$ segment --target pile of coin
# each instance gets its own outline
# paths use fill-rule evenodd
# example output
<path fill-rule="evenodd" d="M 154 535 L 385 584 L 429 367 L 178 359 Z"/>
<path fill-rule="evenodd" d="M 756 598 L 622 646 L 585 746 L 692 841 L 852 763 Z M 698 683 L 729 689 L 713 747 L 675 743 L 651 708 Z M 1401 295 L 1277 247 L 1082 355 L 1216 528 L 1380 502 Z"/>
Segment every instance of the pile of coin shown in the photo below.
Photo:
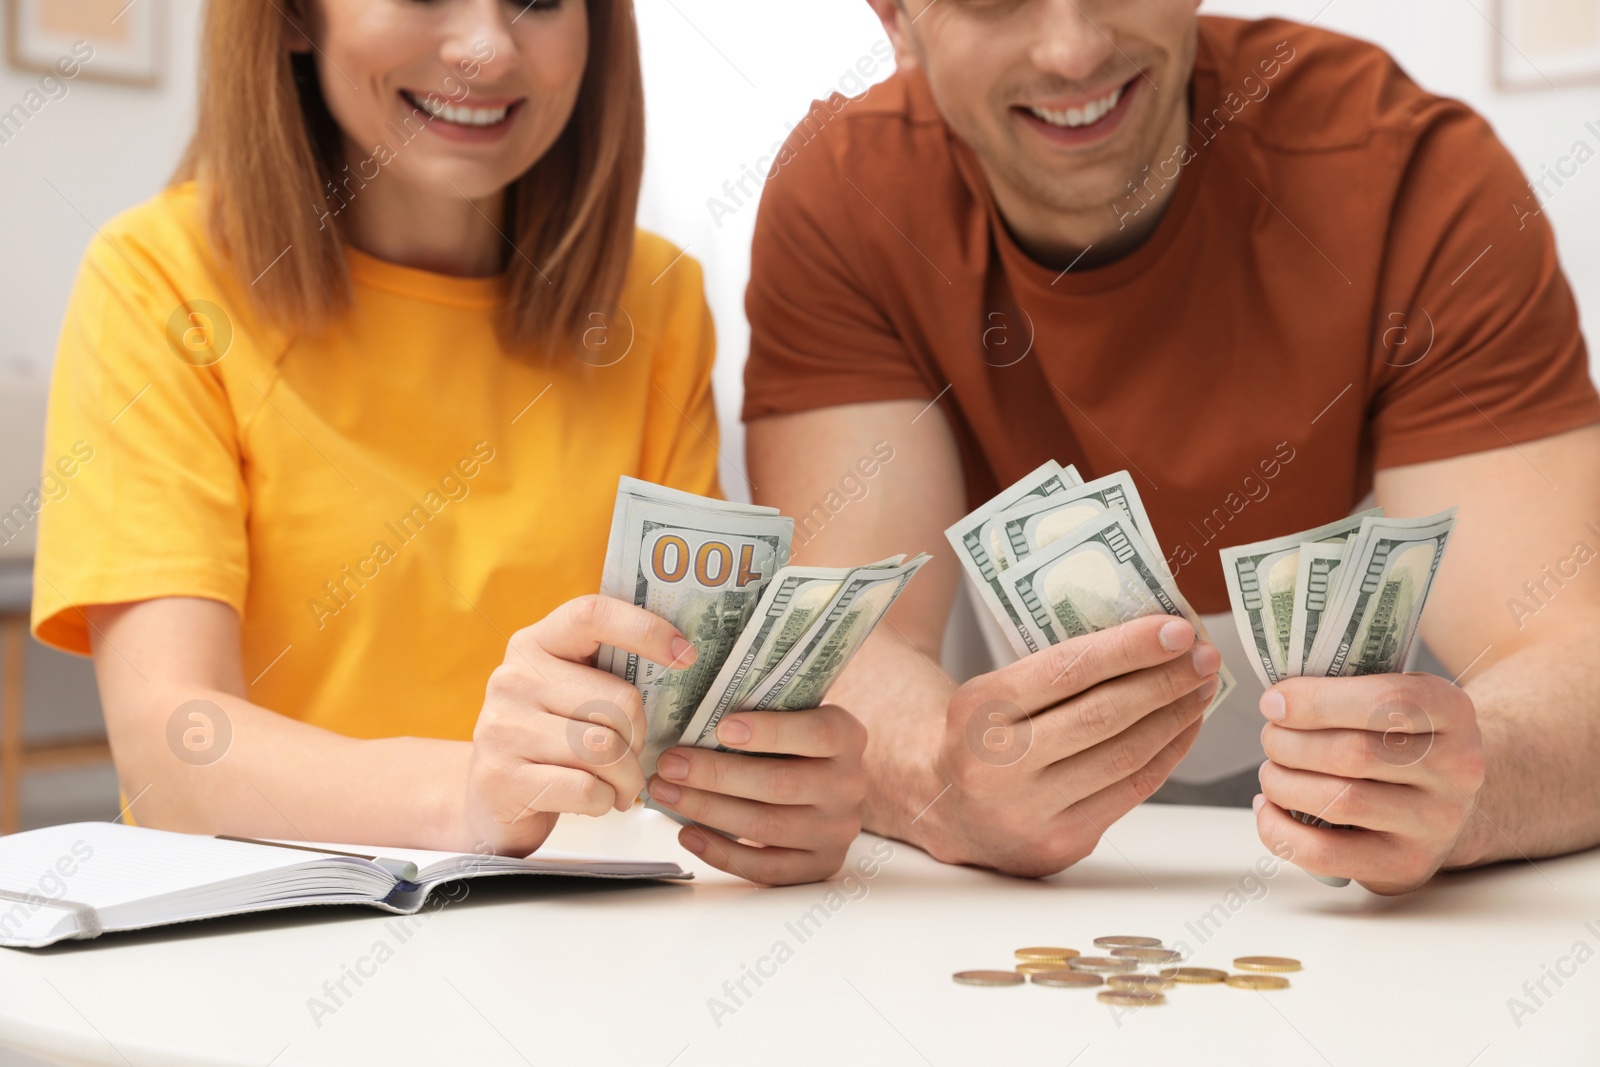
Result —
<path fill-rule="evenodd" d="M 1290 981 L 1281 974 L 1302 969 L 1299 960 L 1275 956 L 1243 956 L 1232 961 L 1239 974 L 1218 969 L 1177 965 L 1182 954 L 1164 947 L 1160 939 L 1141 936 L 1111 935 L 1094 938 L 1093 944 L 1108 955 L 1085 956 L 1073 948 L 1037 946 L 1016 949 L 1014 970 L 972 970 L 955 972 L 952 980 L 963 985 L 998 987 L 1032 984 L 1050 987 L 1083 988 L 1105 987 L 1097 994 L 1100 1002 L 1127 1007 L 1155 1006 L 1166 1002 L 1165 991 L 1178 985 L 1223 984 L 1242 989 L 1269 990 L 1287 989 Z M 1154 973 L 1138 973 L 1144 968 L 1160 968 Z"/>

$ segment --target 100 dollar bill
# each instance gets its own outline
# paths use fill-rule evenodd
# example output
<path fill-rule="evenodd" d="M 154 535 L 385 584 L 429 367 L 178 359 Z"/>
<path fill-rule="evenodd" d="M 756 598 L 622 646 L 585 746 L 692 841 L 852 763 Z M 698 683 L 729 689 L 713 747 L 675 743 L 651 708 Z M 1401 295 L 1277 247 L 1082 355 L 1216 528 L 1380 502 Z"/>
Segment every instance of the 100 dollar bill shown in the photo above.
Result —
<path fill-rule="evenodd" d="M 780 516 L 712 511 L 678 504 L 644 502 L 630 506 L 622 532 L 624 549 L 622 574 L 627 582 L 621 598 L 659 616 L 677 628 L 699 653 L 695 662 L 685 669 L 668 668 L 621 649 L 610 656 L 610 671 L 641 690 L 647 734 L 640 762 L 651 771 L 660 752 L 675 743 L 744 629 L 770 579 L 788 555 L 793 521 Z"/>
<path fill-rule="evenodd" d="M 1222 549 L 1220 555 L 1235 623 L 1245 650 L 1252 654 L 1252 665 L 1266 688 L 1287 677 L 1293 620 L 1293 608 L 1301 544 L 1311 542 L 1346 543 L 1366 518 L 1382 514 L 1376 508 L 1310 530 L 1264 541 Z"/>
<path fill-rule="evenodd" d="M 930 557 L 921 554 L 901 565 L 857 568 L 847 577 L 819 621 L 807 633 L 801 644 L 792 649 L 750 701 L 752 710 L 799 710 L 816 707 L 902 591 Z"/>
<path fill-rule="evenodd" d="M 1330 615 L 1347 546 L 1341 542 L 1305 543 L 1300 546 L 1293 598 L 1287 673 L 1291 678 L 1305 674 L 1305 665 L 1318 636 L 1322 624 Z"/>
<path fill-rule="evenodd" d="M 714 731 L 724 716 L 745 706 L 747 700 L 823 615 L 852 570 L 846 568 L 783 567 L 767 588 L 747 626 L 681 735 L 691 744 Z"/>
<path fill-rule="evenodd" d="M 1121 510 L 1111 510 L 1031 556 L 1006 574 L 1011 596 L 1023 609 L 1023 614 L 1036 642 L 1044 647 L 1153 614 L 1168 614 L 1188 619 L 1200 639 L 1210 640 L 1204 624 L 1173 583 L 1160 568 L 1157 557 Z M 1226 666 L 1219 667 L 1219 686 L 1205 711 L 1207 717 L 1237 684 Z"/>
<path fill-rule="evenodd" d="M 1163 561 L 1161 547 L 1129 472 L 1119 472 L 1068 488 L 1065 492 L 1028 500 L 1005 510 L 989 521 L 995 532 L 992 539 L 1003 555 L 1002 570 L 1012 566 L 1081 526 L 1114 509 L 1126 515 L 1146 542 L 1156 552 L 1155 561 Z"/>
<path fill-rule="evenodd" d="M 1018 656 L 1038 651 L 1016 608 L 1010 601 L 1000 578 L 1000 558 L 992 530 L 984 530 L 991 518 L 1003 511 L 1024 501 L 1059 494 L 1082 482 L 1075 469 L 1062 467 L 1053 460 L 1048 461 L 948 528 L 945 533 L 980 600 L 1001 625 Z"/>
<path fill-rule="evenodd" d="M 722 515 L 781 517 L 777 508 L 709 498 L 624 475 L 620 477 L 608 538 L 599 591 L 601 595 L 627 600 L 630 592 L 629 582 L 637 567 L 638 531 L 636 519 L 642 507 L 659 504 L 671 504 L 690 509 L 708 522 L 713 522 L 712 516 Z M 597 658 L 597 667 L 612 672 L 614 648 L 602 645 Z M 787 549 L 778 563 L 787 562 Z"/>
<path fill-rule="evenodd" d="M 1417 519 L 1369 519 L 1352 541 L 1341 571 L 1337 604 L 1321 631 L 1308 659 L 1306 673 L 1327 676 L 1352 676 L 1395 672 L 1403 668 L 1420 621 L 1421 613 L 1455 522 L 1455 508 L 1438 515 Z"/>

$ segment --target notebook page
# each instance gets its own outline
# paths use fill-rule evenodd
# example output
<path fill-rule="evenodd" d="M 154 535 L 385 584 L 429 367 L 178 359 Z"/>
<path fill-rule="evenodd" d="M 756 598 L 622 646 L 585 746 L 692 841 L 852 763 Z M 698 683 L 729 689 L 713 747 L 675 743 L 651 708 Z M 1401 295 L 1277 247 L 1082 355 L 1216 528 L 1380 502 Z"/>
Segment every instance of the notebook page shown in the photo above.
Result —
<path fill-rule="evenodd" d="M 243 877 L 259 876 L 312 859 L 314 854 L 297 854 L 274 848 L 106 822 L 88 822 L 56 826 L 0 837 L 0 889 L 72 901 L 100 909 Z"/>
<path fill-rule="evenodd" d="M 51 827 L 0 837 L 0 887 L 13 896 L 0 902 L 0 944 L 41 944 L 80 928 L 72 911 L 44 903 L 55 900 L 90 906 L 110 929 L 127 925 L 128 910 L 146 901 L 144 923 L 174 920 L 208 895 L 206 888 L 230 882 L 236 887 L 273 882 L 272 872 L 294 865 L 294 859 L 284 860 L 277 849 L 106 822 L 88 822 Z"/>
<path fill-rule="evenodd" d="M 590 855 L 551 849 L 540 849 L 524 859 L 483 854 L 464 854 L 387 846 L 319 843 L 310 842 L 314 847 L 373 855 L 415 863 L 419 871 L 417 881 L 424 883 L 465 873 L 511 872 L 613 875 L 635 875 L 651 877 L 682 877 L 682 871 L 676 863 Z"/>

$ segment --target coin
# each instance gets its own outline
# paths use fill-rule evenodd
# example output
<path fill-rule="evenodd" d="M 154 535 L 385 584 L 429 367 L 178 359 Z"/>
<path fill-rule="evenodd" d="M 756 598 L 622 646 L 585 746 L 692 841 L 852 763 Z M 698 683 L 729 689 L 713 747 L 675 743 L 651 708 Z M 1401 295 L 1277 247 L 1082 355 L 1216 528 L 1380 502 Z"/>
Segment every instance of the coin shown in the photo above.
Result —
<path fill-rule="evenodd" d="M 1160 939 L 1142 936 L 1129 936 L 1118 935 L 1114 936 L 1104 936 L 1095 938 L 1093 943 L 1097 947 L 1109 949 L 1114 948 L 1160 948 L 1163 944 Z"/>
<path fill-rule="evenodd" d="M 1240 970 L 1260 972 L 1290 972 L 1302 970 L 1301 962 L 1292 958 L 1269 956 L 1248 956 L 1234 959 L 1234 966 Z"/>
<path fill-rule="evenodd" d="M 1031 981 L 1035 984 L 1051 987 L 1085 988 L 1103 985 L 1103 980 L 1099 975 L 1068 970 L 1058 970 L 1032 974 Z"/>
<path fill-rule="evenodd" d="M 1109 989 L 1098 993 L 1098 1000 L 1104 1003 L 1122 1006 L 1136 1007 L 1160 1005 L 1166 1002 L 1165 994 L 1158 992 L 1143 992 L 1128 990 Z"/>
<path fill-rule="evenodd" d="M 1182 960 L 1183 956 L 1180 952 L 1159 948 L 1133 948 L 1119 947 L 1111 950 L 1111 957 L 1137 961 L 1140 965 L 1166 964 L 1175 963 Z"/>
<path fill-rule="evenodd" d="M 1122 973 L 1136 970 L 1138 965 L 1135 961 L 1108 957 L 1080 957 L 1067 961 L 1067 965 L 1070 970 L 1106 974 Z"/>
<path fill-rule="evenodd" d="M 1176 967 L 1162 969 L 1159 976 L 1184 984 L 1211 984 L 1224 982 L 1228 976 L 1227 972 L 1217 969 L 1193 967 Z"/>
<path fill-rule="evenodd" d="M 1053 962 L 1062 963 L 1080 955 L 1077 949 L 1058 947 L 1027 947 L 1015 950 L 1014 955 L 1017 960 L 1033 962 Z"/>
<path fill-rule="evenodd" d="M 971 970 L 953 973 L 955 983 L 967 985 L 997 987 L 1023 984 L 1026 980 L 1023 976 L 1011 971 L 983 970 Z"/>
<path fill-rule="evenodd" d="M 1036 961 L 1020 963 L 1016 965 L 1014 969 L 1016 973 L 1026 975 L 1059 971 L 1066 967 L 1066 962 L 1062 960 L 1051 960 L 1049 961 Z"/>
<path fill-rule="evenodd" d="M 1175 984 L 1174 980 L 1156 975 L 1136 974 L 1122 974 L 1108 977 L 1106 983 L 1111 989 L 1145 992 L 1158 992 Z"/>
<path fill-rule="evenodd" d="M 1226 984 L 1233 987 L 1260 990 L 1277 990 L 1287 988 L 1290 984 L 1288 979 L 1273 974 L 1238 974 L 1229 976 L 1226 980 Z"/>

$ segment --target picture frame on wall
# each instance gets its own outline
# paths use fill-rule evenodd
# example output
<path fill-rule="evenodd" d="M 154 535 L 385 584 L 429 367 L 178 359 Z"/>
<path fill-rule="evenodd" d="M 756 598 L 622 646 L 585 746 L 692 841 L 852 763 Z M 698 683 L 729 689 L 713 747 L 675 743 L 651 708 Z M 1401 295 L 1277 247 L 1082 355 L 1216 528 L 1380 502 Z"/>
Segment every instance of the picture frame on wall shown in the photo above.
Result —
<path fill-rule="evenodd" d="M 1600 0 L 1496 0 L 1493 65 L 1496 88 L 1506 91 L 1543 90 L 1600 84 Z"/>
<path fill-rule="evenodd" d="M 0 0 L 4 5 L 7 63 L 18 70 L 58 74 L 60 61 L 77 62 L 78 78 L 152 88 L 161 82 L 163 57 L 162 42 L 165 0 Z"/>

